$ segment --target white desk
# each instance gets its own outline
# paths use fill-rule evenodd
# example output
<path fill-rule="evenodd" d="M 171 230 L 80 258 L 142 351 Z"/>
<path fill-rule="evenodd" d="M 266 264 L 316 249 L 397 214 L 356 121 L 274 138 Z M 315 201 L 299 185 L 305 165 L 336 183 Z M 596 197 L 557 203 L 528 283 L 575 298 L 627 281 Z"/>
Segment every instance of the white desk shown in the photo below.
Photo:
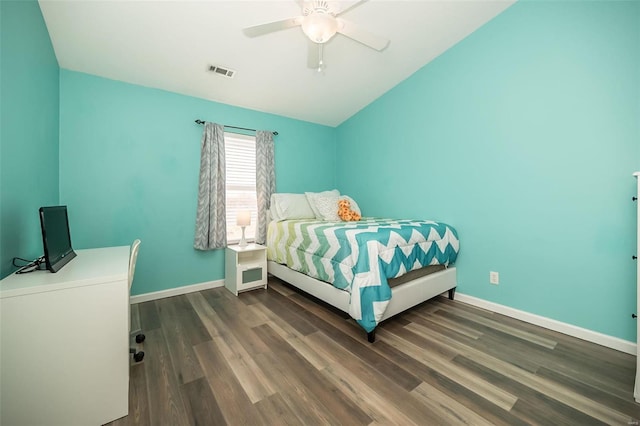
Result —
<path fill-rule="evenodd" d="M 100 425 L 128 414 L 129 354 L 128 327 L 129 303 L 128 274 L 129 246 L 86 250 L 77 250 L 77 256 L 58 272 L 40 271 L 18 275 L 13 274 L 0 281 L 0 425 Z"/>

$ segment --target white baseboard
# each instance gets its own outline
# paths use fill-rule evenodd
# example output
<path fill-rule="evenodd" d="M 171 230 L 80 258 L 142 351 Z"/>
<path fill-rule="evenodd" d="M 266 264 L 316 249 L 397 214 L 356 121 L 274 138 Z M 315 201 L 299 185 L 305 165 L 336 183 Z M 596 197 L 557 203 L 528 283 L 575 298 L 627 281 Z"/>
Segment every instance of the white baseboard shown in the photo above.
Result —
<path fill-rule="evenodd" d="M 637 354 L 636 349 L 637 345 L 633 342 L 614 337 L 530 313 L 471 296 L 456 292 L 455 300 L 523 321 L 590 342 L 633 355 Z M 174 288 L 160 291 L 131 296 L 130 303 L 135 304 L 194 292 L 224 286 L 224 280 L 217 280 Z"/>
<path fill-rule="evenodd" d="M 155 292 L 141 294 L 130 297 L 130 303 L 134 304 L 180 295 L 208 289 L 221 287 L 224 286 L 224 280 L 216 280 L 218 281 L 213 281 L 201 283 L 179 287 Z"/>
<path fill-rule="evenodd" d="M 488 301 L 456 292 L 455 296 L 455 300 L 520 320 L 574 337 L 594 343 L 626 353 L 636 355 L 636 343 L 607 335 L 548 318 L 537 315 Z"/>

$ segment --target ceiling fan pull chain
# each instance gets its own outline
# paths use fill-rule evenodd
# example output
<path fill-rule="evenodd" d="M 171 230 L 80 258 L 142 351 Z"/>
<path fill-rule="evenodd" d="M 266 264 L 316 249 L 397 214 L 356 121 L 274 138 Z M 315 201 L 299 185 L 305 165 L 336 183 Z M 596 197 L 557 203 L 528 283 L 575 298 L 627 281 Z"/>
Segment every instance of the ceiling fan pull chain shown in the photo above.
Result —
<path fill-rule="evenodd" d="M 322 72 L 324 67 L 323 56 L 323 44 L 319 44 L 319 50 L 318 48 L 319 55 L 318 70 L 317 68 L 318 73 L 321 73 Z"/>

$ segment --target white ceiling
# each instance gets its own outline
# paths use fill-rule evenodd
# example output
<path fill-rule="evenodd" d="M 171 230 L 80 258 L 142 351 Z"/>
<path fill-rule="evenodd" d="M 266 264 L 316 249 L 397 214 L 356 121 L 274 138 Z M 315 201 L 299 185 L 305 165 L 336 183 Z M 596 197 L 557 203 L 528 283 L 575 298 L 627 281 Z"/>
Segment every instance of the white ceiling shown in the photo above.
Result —
<path fill-rule="evenodd" d="M 390 39 L 390 45 L 380 53 L 339 34 L 324 46 L 325 72 L 321 73 L 307 67 L 307 39 L 299 27 L 281 31 L 256 38 L 247 38 L 241 30 L 246 27 L 301 15 L 300 6 L 293 0 L 267 1 L 187 1 L 149 1 L 39 0 L 60 67 L 140 85 L 331 126 L 338 125 L 510 6 L 516 0 L 368 1 L 341 16 L 365 29 Z M 210 64 L 236 70 L 235 78 L 230 79 L 208 72 Z M 354 2 L 340 2 L 341 9 Z"/>

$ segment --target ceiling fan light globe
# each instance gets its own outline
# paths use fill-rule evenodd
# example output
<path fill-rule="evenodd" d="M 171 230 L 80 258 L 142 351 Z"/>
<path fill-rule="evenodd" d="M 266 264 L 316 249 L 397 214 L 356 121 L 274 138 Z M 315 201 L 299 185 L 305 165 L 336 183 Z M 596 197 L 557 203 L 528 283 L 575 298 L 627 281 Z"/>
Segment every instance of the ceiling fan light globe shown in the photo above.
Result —
<path fill-rule="evenodd" d="M 308 15 L 303 18 L 301 26 L 304 33 L 313 42 L 322 44 L 330 40 L 336 33 L 338 29 L 338 23 L 335 17 L 329 14 L 316 12 Z"/>

